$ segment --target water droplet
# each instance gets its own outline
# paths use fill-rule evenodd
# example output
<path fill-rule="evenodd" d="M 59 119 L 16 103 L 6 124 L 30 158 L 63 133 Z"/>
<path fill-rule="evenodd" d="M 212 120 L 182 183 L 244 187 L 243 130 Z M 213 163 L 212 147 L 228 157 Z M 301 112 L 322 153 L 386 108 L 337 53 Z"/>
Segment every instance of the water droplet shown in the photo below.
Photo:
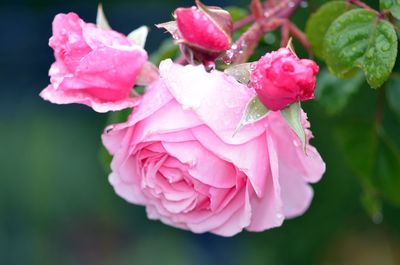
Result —
<path fill-rule="evenodd" d="M 284 216 L 280 213 L 276 214 L 276 216 L 277 219 L 282 219 L 283 217 Z"/>
<path fill-rule="evenodd" d="M 198 20 L 202 17 L 201 16 L 199 12 L 194 12 L 193 15 L 194 15 L 194 19 Z"/>
<path fill-rule="evenodd" d="M 223 58 L 224 63 L 228 65 L 232 63 L 232 61 L 234 54 L 232 50 L 228 50 L 227 52 L 226 50 L 225 56 Z"/>
<path fill-rule="evenodd" d="M 388 43 L 384 43 L 386 44 L 382 45 L 381 50 L 384 52 L 388 51 L 390 48 L 390 44 Z"/>
<path fill-rule="evenodd" d="M 232 50 L 236 50 L 237 49 L 237 45 L 235 44 L 233 44 L 231 48 Z"/>
<path fill-rule="evenodd" d="M 194 167 L 197 163 L 198 162 L 194 159 L 189 161 L 188 160 L 188 164 L 190 167 Z"/>
<path fill-rule="evenodd" d="M 375 216 L 372 217 L 372 221 L 376 224 L 381 224 L 383 220 L 383 214 L 380 212 L 377 213 L 373 215 Z"/>
<path fill-rule="evenodd" d="M 303 8 L 307 8 L 308 6 L 308 2 L 306 1 L 301 1 L 300 3 L 300 7 Z"/>
<path fill-rule="evenodd" d="M 274 44 L 276 42 L 276 38 L 275 34 L 268 32 L 270 33 L 265 34 L 264 39 L 265 42 L 270 45 Z"/>
<path fill-rule="evenodd" d="M 205 63 L 205 67 L 207 72 L 211 72 L 211 71 L 215 70 L 216 66 L 214 62 L 212 61 L 210 62 Z"/>
<path fill-rule="evenodd" d="M 211 34 L 212 32 L 213 34 L 214 29 L 213 24 L 209 24 L 207 27 L 207 33 Z"/>
<path fill-rule="evenodd" d="M 372 48 L 373 49 L 369 49 L 366 55 L 367 58 L 369 59 L 373 58 L 374 54 L 374 49 Z"/>
<path fill-rule="evenodd" d="M 291 8 L 295 6 L 295 3 L 291 1 L 289 3 L 288 1 L 288 6 Z"/>

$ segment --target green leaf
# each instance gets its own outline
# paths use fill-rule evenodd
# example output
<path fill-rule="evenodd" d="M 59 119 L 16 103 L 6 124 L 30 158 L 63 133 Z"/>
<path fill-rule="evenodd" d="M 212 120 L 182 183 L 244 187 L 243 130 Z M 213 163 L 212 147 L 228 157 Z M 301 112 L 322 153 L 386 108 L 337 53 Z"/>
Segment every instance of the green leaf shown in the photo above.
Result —
<path fill-rule="evenodd" d="M 355 77 L 347 80 L 343 80 L 338 78 L 331 74 L 328 70 L 323 69 L 318 76 L 317 84 L 315 92 L 317 101 L 320 105 L 322 105 L 326 112 L 331 115 L 337 114 L 345 108 L 350 100 L 351 96 L 355 94 L 360 88 L 364 81 L 364 77 L 362 73 L 358 73 Z"/>
<path fill-rule="evenodd" d="M 383 218 L 381 200 L 379 199 L 377 194 L 369 189 L 365 189 L 361 199 L 362 204 L 365 210 L 369 215 L 373 221 L 373 222 L 377 224 L 381 223 L 381 222 Z"/>
<path fill-rule="evenodd" d="M 372 123 L 356 122 L 352 122 L 350 123 L 346 123 L 338 128 L 336 133 L 338 141 L 344 153 L 344 156 L 349 166 L 362 180 L 365 186 L 372 186 L 373 184 L 372 177 L 374 169 L 375 157 L 377 142 L 377 137 Z"/>
<path fill-rule="evenodd" d="M 398 148 L 384 132 L 382 129 L 377 129 L 372 122 L 368 123 L 352 122 L 340 127 L 337 133 L 337 138 L 344 153 L 344 156 L 349 166 L 358 176 L 366 192 L 373 192 L 395 205 L 400 206 L 400 152 Z"/>
<path fill-rule="evenodd" d="M 179 46 L 175 44 L 174 40 L 172 38 L 168 38 L 162 42 L 157 51 L 150 56 L 150 61 L 154 64 L 158 66 L 161 61 L 170 58 L 175 58 L 177 55 L 179 51 Z"/>
<path fill-rule="evenodd" d="M 254 123 L 262 119 L 267 115 L 269 111 L 257 96 L 256 96 L 251 99 L 247 105 L 240 122 L 235 131 L 234 134 L 235 135 L 238 133 L 243 126 Z"/>
<path fill-rule="evenodd" d="M 229 75 L 233 77 L 240 83 L 244 84 L 248 84 L 250 80 L 251 70 L 251 64 L 253 63 L 244 63 L 246 64 L 241 64 L 232 66 L 226 69 L 225 70 L 224 72 Z"/>
<path fill-rule="evenodd" d="M 224 9 L 229 12 L 233 21 L 237 21 L 247 16 L 248 15 L 248 11 L 246 9 L 234 6 L 230 6 L 225 8 Z"/>
<path fill-rule="evenodd" d="M 111 27 L 104 13 L 103 7 L 101 3 L 99 3 L 97 12 L 96 23 L 99 28 L 106 30 L 110 30 L 111 28 Z"/>
<path fill-rule="evenodd" d="M 393 74 L 387 83 L 387 88 L 386 95 L 389 107 L 395 113 L 400 117 L 400 75 L 398 74 Z"/>
<path fill-rule="evenodd" d="M 142 26 L 137 29 L 133 31 L 127 36 L 129 40 L 133 41 L 135 44 L 143 48 L 144 48 L 149 30 L 150 29 L 146 26 Z"/>
<path fill-rule="evenodd" d="M 316 56 L 322 59 L 323 57 L 323 40 L 329 27 L 336 18 L 337 18 L 351 8 L 350 4 L 346 3 L 346 1 L 330 1 L 322 6 L 313 14 L 312 14 L 307 22 L 306 29 L 305 31 L 314 52 Z"/>
<path fill-rule="evenodd" d="M 378 155 L 377 162 L 377 184 L 383 195 L 387 200 L 400 207 L 400 152 L 397 147 L 386 135 L 381 133 L 380 138 L 381 142 Z"/>
<path fill-rule="evenodd" d="M 388 22 L 377 17 L 377 14 L 371 11 L 363 9 L 357 9 L 347 12 L 335 20 L 329 28 L 324 40 L 324 57 L 329 68 L 334 74 L 341 78 L 350 76 L 356 73 L 357 67 L 362 69 L 370 86 L 374 88 L 380 87 L 386 80 L 389 76 L 395 64 L 397 53 L 397 36 L 393 26 Z"/>
<path fill-rule="evenodd" d="M 393 6 L 391 9 L 390 7 L 390 11 L 394 18 L 397 18 L 395 19 L 400 20 L 400 6 L 398 5 Z"/>
<path fill-rule="evenodd" d="M 398 20 L 400 20 L 400 1 L 396 0 L 380 0 L 380 10 L 389 10 L 393 17 L 397 19 Z"/>
<path fill-rule="evenodd" d="M 112 157 L 104 146 L 102 145 L 99 150 L 98 154 L 98 158 L 101 165 L 105 173 L 109 173 L 110 171 L 110 166 L 112 159 Z"/>
<path fill-rule="evenodd" d="M 299 138 L 301 142 L 304 149 L 305 151 L 306 143 L 306 135 L 303 127 L 301 121 L 301 104 L 299 101 L 280 111 L 284 117 L 288 124 L 296 134 Z"/>
<path fill-rule="evenodd" d="M 394 2 L 392 1 L 394 0 L 380 0 L 379 2 L 380 6 L 380 10 L 386 10 L 391 8 Z"/>
<path fill-rule="evenodd" d="M 387 10 L 391 8 L 396 5 L 399 5 L 400 3 L 400 1 L 396 0 L 382 0 L 378 1 L 380 2 L 380 10 Z"/>
<path fill-rule="evenodd" d="M 131 109 L 124 109 L 124 110 L 112 112 L 109 113 L 107 119 L 107 124 L 112 124 L 126 122 L 131 112 Z"/>

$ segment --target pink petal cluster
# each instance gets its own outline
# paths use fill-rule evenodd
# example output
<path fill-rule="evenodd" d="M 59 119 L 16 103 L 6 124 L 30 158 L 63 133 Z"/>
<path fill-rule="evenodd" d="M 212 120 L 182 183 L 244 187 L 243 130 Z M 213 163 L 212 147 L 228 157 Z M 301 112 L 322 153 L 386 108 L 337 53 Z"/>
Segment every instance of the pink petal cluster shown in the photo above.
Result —
<path fill-rule="evenodd" d="M 250 78 L 252 86 L 256 91 L 260 99 L 268 109 L 275 111 L 280 110 L 295 102 L 309 100 L 314 98 L 314 92 L 316 80 L 315 77 L 319 70 L 318 66 L 314 61 L 306 59 L 300 59 L 287 48 L 282 48 L 275 52 L 268 53 L 253 65 L 254 69 Z"/>
<path fill-rule="evenodd" d="M 225 19 L 229 29 L 226 31 L 214 20 L 205 12 L 195 7 L 191 8 L 178 8 L 173 15 L 175 15 L 181 41 L 192 46 L 209 51 L 218 52 L 224 51 L 230 48 L 232 29 L 233 25 L 229 15 L 227 19 Z M 220 13 L 226 12 L 221 9 Z"/>
<path fill-rule="evenodd" d="M 147 60 L 147 53 L 140 47 L 136 45 L 122 34 L 111 30 L 103 30 L 90 23 L 86 23 L 74 13 L 58 14 L 53 21 L 53 34 L 48 44 L 53 48 L 56 61 L 50 68 L 51 84 L 41 92 L 41 96 L 45 99 L 58 104 L 78 103 L 87 105 L 99 112 L 116 111 L 136 105 L 137 99 L 130 98 L 130 93 L 140 72 L 142 67 Z"/>
<path fill-rule="evenodd" d="M 232 236 L 245 229 L 249 231 L 261 231 L 281 225 L 284 219 L 301 215 L 309 206 L 314 193 L 308 183 L 318 182 L 325 170 L 325 165 L 315 148 L 307 144 L 305 153 L 298 138 L 285 121 L 280 112 L 271 112 L 263 119 L 253 124 L 243 127 L 238 133 L 234 134 L 247 104 L 254 97 L 255 92 L 220 71 L 206 72 L 203 66 L 183 66 L 174 64 L 170 59 L 160 64 L 161 79 L 152 84 L 133 111 L 127 122 L 108 127 L 103 134 L 103 142 L 113 157 L 109 179 L 117 194 L 129 202 L 145 206 L 149 218 L 158 219 L 167 224 L 197 233 L 210 232 L 224 236 Z M 308 129 L 309 125 L 304 114 L 302 119 L 309 140 L 312 134 Z"/>

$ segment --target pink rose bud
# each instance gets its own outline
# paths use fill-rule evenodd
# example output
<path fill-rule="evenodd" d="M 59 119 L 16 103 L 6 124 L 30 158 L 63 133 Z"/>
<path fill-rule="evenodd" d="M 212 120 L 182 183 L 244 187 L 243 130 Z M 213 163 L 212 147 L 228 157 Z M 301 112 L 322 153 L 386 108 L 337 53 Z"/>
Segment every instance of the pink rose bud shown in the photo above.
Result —
<path fill-rule="evenodd" d="M 221 8 L 217 7 L 206 6 L 197 0 L 196 3 L 198 7 L 186 8 L 177 8 L 174 13 L 175 21 L 159 24 L 158 27 L 163 28 L 170 32 L 173 36 L 182 46 L 183 51 L 189 59 L 190 56 L 206 65 L 219 57 L 221 53 L 230 48 L 231 42 L 231 38 L 233 31 L 233 23 L 229 13 Z"/>
<path fill-rule="evenodd" d="M 230 48 L 232 31 L 233 31 L 233 25 L 232 20 L 228 12 L 218 7 L 208 7 L 197 1 L 198 7 L 186 8 L 178 8 L 173 15 L 176 17 L 177 27 L 182 41 L 188 45 L 193 47 L 202 49 L 213 52 L 221 52 Z"/>
<path fill-rule="evenodd" d="M 314 61 L 306 59 L 299 59 L 293 52 L 286 48 L 282 48 L 277 51 L 268 53 L 252 66 L 253 70 L 250 79 L 252 86 L 256 91 L 260 99 L 265 105 L 269 109 L 273 111 L 278 111 L 297 101 L 306 101 L 314 98 L 314 92 L 316 80 L 315 76 L 319 70 L 318 66 Z"/>
<path fill-rule="evenodd" d="M 58 14 L 53 21 L 53 34 L 48 44 L 53 48 L 56 61 L 50 68 L 51 84 L 41 92 L 41 96 L 52 103 L 61 104 L 78 103 L 87 105 L 99 112 L 113 111 L 131 107 L 136 104 L 137 99 L 129 97 L 135 81 L 147 59 L 147 54 L 142 48 L 135 44 L 125 36 L 112 30 L 103 30 L 90 23 L 86 23 L 74 13 Z"/>

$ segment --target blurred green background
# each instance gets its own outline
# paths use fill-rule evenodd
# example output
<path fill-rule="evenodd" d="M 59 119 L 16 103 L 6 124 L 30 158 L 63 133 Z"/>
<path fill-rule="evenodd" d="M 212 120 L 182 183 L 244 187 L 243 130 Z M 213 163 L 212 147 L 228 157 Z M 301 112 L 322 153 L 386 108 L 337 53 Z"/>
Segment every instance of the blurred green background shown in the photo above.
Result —
<path fill-rule="evenodd" d="M 4 1 L 0 3 L 1 46 L 0 53 L 0 122 L 0 264 L 8 265 L 17 264 L 25 265 L 36 264 L 81 265 L 85 264 L 142 265 L 152 264 L 193 265 L 207 264 L 292 265 L 302 264 L 400 265 L 400 210 L 383 202 L 383 220 L 376 225 L 362 208 L 360 200 L 362 189 L 357 179 L 347 166 L 341 150 L 335 142 L 336 136 L 335 129 L 348 113 L 355 113 L 361 117 L 369 117 L 373 111 L 377 94 L 361 82 L 362 89 L 353 93 L 342 114 L 332 115 L 321 102 L 307 102 L 305 106 L 310 118 L 315 138 L 312 143 L 317 146 L 327 165 L 327 171 L 322 181 L 314 186 L 315 196 L 311 206 L 304 216 L 286 221 L 282 227 L 261 233 L 244 232 L 233 238 L 223 238 L 208 234 L 198 235 L 175 229 L 147 219 L 143 207 L 130 205 L 115 195 L 107 180 L 107 175 L 99 161 L 100 135 L 106 123 L 106 117 L 79 105 L 56 106 L 41 100 L 37 94 L 49 83 L 47 72 L 53 60 L 52 50 L 47 45 L 51 32 L 51 21 L 56 13 L 74 11 L 87 21 L 95 21 L 97 1 L 25 0 Z M 113 27 L 124 34 L 143 24 L 151 25 L 169 20 L 172 12 L 178 6 L 191 6 L 193 1 L 174 0 L 118 1 L 104 0 L 105 11 Z M 303 29 L 309 13 L 325 1 L 312 0 L 295 14 L 295 22 Z M 166 35 L 153 27 L 147 45 L 148 51 L 154 51 Z M 385 112 L 386 123 L 399 145 L 399 124 L 395 116 Z M 247 6 L 247 1 L 203 1 L 207 4 Z M 265 39 L 271 49 L 277 45 L 276 35 L 268 34 Z"/>

